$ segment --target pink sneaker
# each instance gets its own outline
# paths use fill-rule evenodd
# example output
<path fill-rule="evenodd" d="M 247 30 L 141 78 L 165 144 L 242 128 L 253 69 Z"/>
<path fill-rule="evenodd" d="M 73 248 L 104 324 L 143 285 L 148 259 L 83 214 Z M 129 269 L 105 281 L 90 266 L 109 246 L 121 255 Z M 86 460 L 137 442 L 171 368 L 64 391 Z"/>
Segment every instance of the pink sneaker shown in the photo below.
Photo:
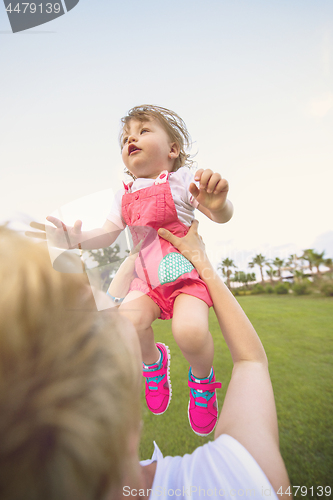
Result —
<path fill-rule="evenodd" d="M 213 431 L 217 423 L 218 407 L 217 398 L 215 388 L 221 388 L 222 384 L 218 382 L 215 382 L 215 376 L 213 368 L 209 377 L 205 379 L 196 379 L 193 375 L 190 366 L 188 386 L 190 387 L 190 399 L 188 407 L 188 418 L 193 431 L 200 436 L 207 436 Z"/>
<path fill-rule="evenodd" d="M 171 400 L 172 394 L 171 384 L 169 372 L 170 370 L 170 352 L 168 347 L 162 343 L 157 343 L 156 345 L 161 352 L 161 358 L 158 364 L 150 365 L 143 365 L 143 376 L 146 377 L 146 389 L 145 393 L 147 405 L 151 412 L 157 415 L 163 414 L 168 407 Z"/>

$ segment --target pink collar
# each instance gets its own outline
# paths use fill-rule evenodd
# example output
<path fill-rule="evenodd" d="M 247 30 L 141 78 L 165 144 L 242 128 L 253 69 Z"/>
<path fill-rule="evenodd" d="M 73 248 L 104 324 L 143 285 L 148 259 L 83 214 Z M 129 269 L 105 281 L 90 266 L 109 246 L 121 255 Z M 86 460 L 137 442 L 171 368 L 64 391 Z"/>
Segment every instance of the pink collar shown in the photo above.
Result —
<path fill-rule="evenodd" d="M 166 170 L 163 170 L 155 180 L 154 184 L 157 185 L 164 183 L 168 180 L 170 172 Z M 123 181 L 124 190 L 125 188 L 125 193 L 131 193 L 131 188 L 133 184 L 133 181 L 132 181 L 127 184 L 126 185 Z"/>
<path fill-rule="evenodd" d="M 168 180 L 169 174 L 170 173 L 166 170 L 163 170 L 156 179 L 154 183 L 156 185 L 164 183 Z"/>

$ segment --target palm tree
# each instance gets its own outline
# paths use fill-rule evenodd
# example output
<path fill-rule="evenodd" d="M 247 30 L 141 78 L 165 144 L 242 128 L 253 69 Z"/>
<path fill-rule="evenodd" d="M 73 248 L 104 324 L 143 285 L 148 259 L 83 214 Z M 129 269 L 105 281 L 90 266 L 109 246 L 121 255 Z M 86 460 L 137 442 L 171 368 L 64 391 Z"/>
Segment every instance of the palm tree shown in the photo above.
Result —
<path fill-rule="evenodd" d="M 279 279 L 279 281 L 282 281 L 281 269 L 284 265 L 284 260 L 277 257 L 272 261 L 272 263 L 277 269 L 277 275 Z"/>
<path fill-rule="evenodd" d="M 275 270 L 270 267 L 270 269 L 265 271 L 270 278 L 271 283 L 274 283 L 274 279 L 273 279 L 276 275 L 277 277 L 277 270 Z"/>
<path fill-rule="evenodd" d="M 295 274 L 296 269 L 297 271 L 297 262 L 299 259 L 296 254 L 291 254 L 286 261 L 285 265 L 284 270 L 288 270 L 292 275 L 293 277 Z"/>
<path fill-rule="evenodd" d="M 248 283 L 255 282 L 256 280 L 256 275 L 253 271 L 253 273 L 247 273 L 246 276 L 246 284 Z"/>
<path fill-rule="evenodd" d="M 230 290 L 231 286 L 230 281 L 230 277 L 232 274 L 232 270 L 229 268 L 237 268 L 237 267 L 232 259 L 226 258 L 218 265 L 218 269 L 222 271 L 223 276 L 227 278 L 227 285 Z"/>
<path fill-rule="evenodd" d="M 329 268 L 330 272 L 332 272 L 333 270 L 333 259 L 331 258 L 326 258 L 324 261 L 324 265 Z"/>
<path fill-rule="evenodd" d="M 286 262 L 286 266 L 288 267 L 291 272 L 295 270 L 297 267 L 297 262 L 298 258 L 296 254 L 291 254 L 288 258 Z"/>
<path fill-rule="evenodd" d="M 313 264 L 317 269 L 317 274 L 319 278 L 321 276 L 321 272 L 319 268 L 320 266 L 321 265 L 325 263 L 324 255 L 325 251 L 321 252 L 322 253 L 313 252 L 313 258 L 314 256 Z"/>
<path fill-rule="evenodd" d="M 250 269 L 251 268 L 254 268 L 255 265 L 258 265 L 260 269 L 261 279 L 262 283 L 264 283 L 263 268 L 264 264 L 266 263 L 266 259 L 263 255 L 259 254 L 257 254 L 252 260 L 249 264 Z"/>
<path fill-rule="evenodd" d="M 237 271 L 239 272 L 235 272 L 234 276 L 232 279 L 233 282 L 241 283 L 245 284 L 246 288 L 248 288 L 248 283 L 253 282 L 257 279 L 256 278 L 255 273 L 246 273 L 243 271 Z"/>
<path fill-rule="evenodd" d="M 314 263 L 315 258 L 315 254 L 314 249 L 307 249 L 303 251 L 303 254 L 300 258 L 300 259 L 308 261 L 310 273 L 312 274 L 312 267 Z"/>
<path fill-rule="evenodd" d="M 304 273 L 303 269 L 297 270 L 295 268 L 294 273 L 294 278 L 296 282 L 301 282 L 304 277 Z"/>

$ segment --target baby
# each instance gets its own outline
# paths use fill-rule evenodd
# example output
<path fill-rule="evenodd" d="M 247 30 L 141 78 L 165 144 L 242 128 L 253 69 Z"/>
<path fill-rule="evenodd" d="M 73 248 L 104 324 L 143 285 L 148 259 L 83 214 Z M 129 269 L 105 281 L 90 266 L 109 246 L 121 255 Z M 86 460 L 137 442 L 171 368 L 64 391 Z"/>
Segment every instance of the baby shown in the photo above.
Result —
<path fill-rule="evenodd" d="M 136 327 L 140 341 L 143 364 L 143 374 L 146 379 L 146 399 L 149 409 L 157 415 L 165 412 L 171 400 L 171 385 L 169 376 L 170 356 L 168 347 L 161 343 L 155 344 L 152 324 L 155 319 L 172 319 L 172 333 L 182 353 L 190 365 L 189 374 L 190 400 L 188 408 L 189 422 L 194 432 L 202 436 L 208 435 L 215 427 L 218 410 L 215 389 L 221 385 L 216 383 L 212 365 L 214 353 L 213 340 L 208 328 L 208 312 L 212 303 L 207 287 L 190 262 L 169 243 L 158 235 L 159 228 L 165 228 L 180 237 L 186 234 L 193 221 L 195 207 L 216 223 L 225 223 L 232 217 L 233 207 L 227 197 L 229 183 L 217 173 L 201 169 L 193 175 L 188 167 L 192 164 L 185 150 L 190 144 L 190 138 L 184 122 L 175 112 L 156 106 L 144 105 L 133 108 L 122 120 L 121 145 L 123 161 L 133 180 L 117 193 L 110 213 L 102 228 L 85 232 L 81 231 L 82 222 L 77 220 L 73 227 L 65 226 L 60 220 L 53 217 L 47 217 L 56 227 L 48 231 L 58 246 L 77 247 L 88 249 L 105 247 L 112 244 L 123 229 L 128 226 L 131 232 L 134 245 L 142 241 L 139 255 L 135 262 L 136 275 L 131 283 L 129 291 L 120 306 L 120 312 L 128 317 Z"/>

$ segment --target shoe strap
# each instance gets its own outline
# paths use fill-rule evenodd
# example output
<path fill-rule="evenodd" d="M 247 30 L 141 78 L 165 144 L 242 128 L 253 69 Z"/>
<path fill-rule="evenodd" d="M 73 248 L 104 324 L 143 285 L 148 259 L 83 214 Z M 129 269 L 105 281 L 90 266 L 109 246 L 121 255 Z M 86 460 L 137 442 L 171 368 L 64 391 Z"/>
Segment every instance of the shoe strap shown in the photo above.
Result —
<path fill-rule="evenodd" d="M 145 370 L 144 369 L 142 373 L 144 377 L 155 377 L 161 374 L 165 373 L 165 369 L 163 366 L 159 369 Z"/>
<path fill-rule="evenodd" d="M 197 390 L 206 391 L 212 391 L 218 388 L 222 388 L 222 384 L 218 382 L 208 383 L 200 383 L 196 382 L 188 381 L 188 386 L 193 389 Z"/>

